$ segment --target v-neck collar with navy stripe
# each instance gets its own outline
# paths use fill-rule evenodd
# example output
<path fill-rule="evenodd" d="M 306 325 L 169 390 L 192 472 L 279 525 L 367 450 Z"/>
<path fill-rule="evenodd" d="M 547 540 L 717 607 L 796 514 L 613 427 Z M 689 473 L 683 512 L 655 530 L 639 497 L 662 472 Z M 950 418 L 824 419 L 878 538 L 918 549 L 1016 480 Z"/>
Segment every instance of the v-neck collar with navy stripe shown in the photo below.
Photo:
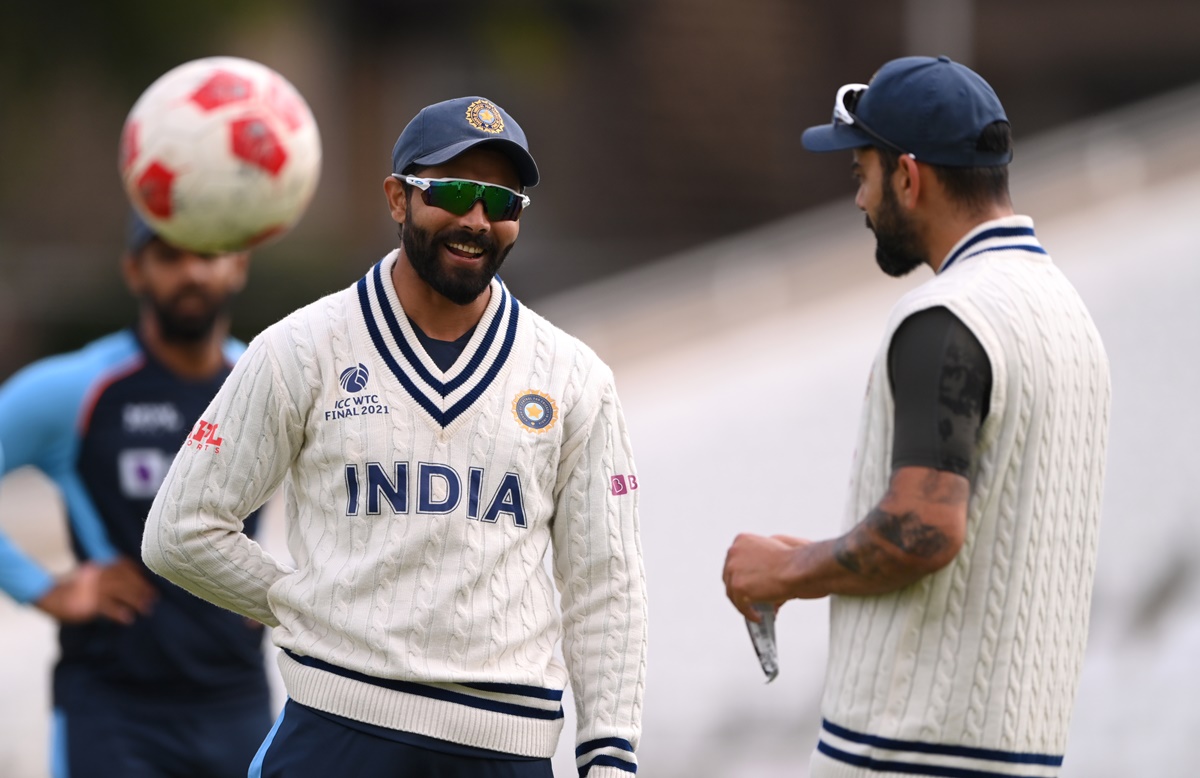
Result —
<path fill-rule="evenodd" d="M 1048 253 L 1040 244 L 1036 238 L 1031 218 L 1023 216 L 1011 216 L 981 224 L 965 236 L 951 251 L 939 269 L 938 274 L 946 272 L 953 265 L 984 253 L 1008 250 L 1022 250 L 1045 255 Z"/>
<path fill-rule="evenodd" d="M 520 306 L 498 278 L 492 279 L 490 300 L 472 338 L 455 364 L 447 372 L 440 371 L 421 345 L 397 299 L 390 275 L 398 253 L 394 252 L 378 263 L 358 282 L 357 289 L 361 310 L 373 347 L 403 390 L 443 430 L 468 412 L 493 383 L 509 359 L 516 336 Z"/>

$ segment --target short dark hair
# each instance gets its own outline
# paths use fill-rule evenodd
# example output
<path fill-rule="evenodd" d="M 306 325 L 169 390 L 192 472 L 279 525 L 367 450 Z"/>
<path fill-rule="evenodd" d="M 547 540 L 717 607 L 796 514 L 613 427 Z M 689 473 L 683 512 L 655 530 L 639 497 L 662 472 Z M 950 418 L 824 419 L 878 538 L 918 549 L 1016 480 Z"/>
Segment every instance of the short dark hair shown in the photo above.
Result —
<path fill-rule="evenodd" d="M 940 165 L 931 165 L 951 198 L 971 212 L 978 212 L 996 203 L 1010 204 L 1007 165 L 980 167 L 952 167 Z M 1004 153 L 1012 149 L 1011 127 L 1007 121 L 995 121 L 984 127 L 977 141 L 976 150 L 985 152 Z M 897 169 L 899 152 L 883 147 L 876 147 L 881 156 L 885 176 L 889 176 Z"/>

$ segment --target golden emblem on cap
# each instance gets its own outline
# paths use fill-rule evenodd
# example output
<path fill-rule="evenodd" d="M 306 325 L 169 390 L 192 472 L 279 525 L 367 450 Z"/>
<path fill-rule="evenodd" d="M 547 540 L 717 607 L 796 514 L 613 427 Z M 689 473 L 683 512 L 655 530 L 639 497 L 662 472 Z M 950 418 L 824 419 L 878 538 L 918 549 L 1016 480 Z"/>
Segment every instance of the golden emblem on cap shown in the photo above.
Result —
<path fill-rule="evenodd" d="M 498 108 L 488 100 L 480 99 L 471 103 L 466 110 L 466 119 L 474 128 L 494 134 L 504 131 L 504 120 Z"/>

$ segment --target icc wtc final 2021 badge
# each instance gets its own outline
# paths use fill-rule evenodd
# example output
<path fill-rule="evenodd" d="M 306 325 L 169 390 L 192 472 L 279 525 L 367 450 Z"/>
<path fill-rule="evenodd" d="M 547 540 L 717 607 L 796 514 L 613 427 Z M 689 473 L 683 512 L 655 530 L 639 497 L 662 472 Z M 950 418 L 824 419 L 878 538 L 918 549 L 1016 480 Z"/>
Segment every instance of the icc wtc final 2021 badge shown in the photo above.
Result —
<path fill-rule="evenodd" d="M 531 389 L 517 395 L 513 400 L 512 409 L 515 418 L 527 431 L 540 434 L 545 432 L 553 427 L 557 419 L 557 406 L 554 400 L 544 393 Z"/>
<path fill-rule="evenodd" d="M 468 106 L 466 113 L 466 120 L 472 127 L 488 133 L 495 134 L 502 132 L 505 126 L 503 118 L 498 108 L 488 100 L 481 99 L 473 102 Z"/>
<path fill-rule="evenodd" d="M 364 389 L 369 378 L 369 372 L 367 367 L 360 362 L 355 366 L 347 368 L 340 373 L 339 379 L 339 383 L 342 388 L 348 392 L 352 393 L 356 393 Z"/>

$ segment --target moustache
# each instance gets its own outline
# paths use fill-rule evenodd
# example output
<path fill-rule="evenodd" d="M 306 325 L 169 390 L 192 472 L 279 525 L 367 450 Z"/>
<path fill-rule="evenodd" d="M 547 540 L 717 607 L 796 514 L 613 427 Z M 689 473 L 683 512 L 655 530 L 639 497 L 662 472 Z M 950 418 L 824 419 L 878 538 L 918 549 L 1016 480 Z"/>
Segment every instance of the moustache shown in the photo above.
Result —
<path fill-rule="evenodd" d="M 202 287 L 198 286 L 189 286 L 180 290 L 170 297 L 166 302 L 170 305 L 176 305 L 190 298 L 197 299 L 205 303 L 210 304 L 215 302 L 216 296 L 209 293 Z"/>
<path fill-rule="evenodd" d="M 437 240 L 441 243 L 459 243 L 481 249 L 487 254 L 495 254 L 497 246 L 495 239 L 490 234 L 473 232 L 459 229 L 438 234 Z"/>

